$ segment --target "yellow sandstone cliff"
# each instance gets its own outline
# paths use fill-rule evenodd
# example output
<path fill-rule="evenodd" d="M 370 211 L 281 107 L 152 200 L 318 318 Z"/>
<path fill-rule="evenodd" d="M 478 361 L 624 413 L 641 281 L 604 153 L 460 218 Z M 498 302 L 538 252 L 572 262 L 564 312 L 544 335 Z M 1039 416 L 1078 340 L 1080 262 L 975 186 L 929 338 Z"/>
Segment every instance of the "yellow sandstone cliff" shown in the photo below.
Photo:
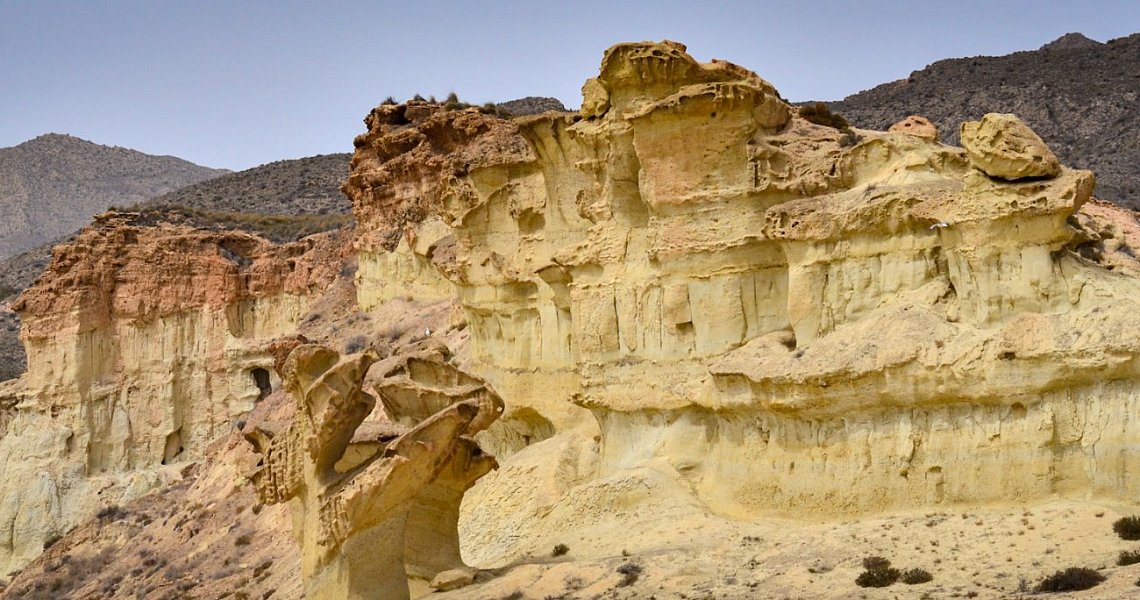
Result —
<path fill-rule="evenodd" d="M 57 253 L 47 275 L 19 300 L 30 372 L 0 389 L 3 422 L 0 557 L 11 570 L 38 554 L 44 542 L 98 512 L 173 479 L 215 439 L 240 427 L 265 456 L 253 475 L 262 501 L 289 502 L 307 586 L 331 577 L 330 598 L 372 584 L 401 596 L 400 573 L 412 576 L 414 597 L 440 572 L 459 573 L 440 590 L 477 579 L 463 564 L 484 568 L 517 565 L 523 579 L 533 558 L 571 534 L 597 556 L 622 557 L 626 548 L 651 554 L 678 540 L 779 516 L 814 521 L 841 516 L 1067 498 L 1133 503 L 1140 493 L 1139 425 L 1140 311 L 1140 226 L 1130 213 L 1092 199 L 1093 174 L 1063 167 L 1041 139 L 1011 114 L 962 124 L 962 148 L 943 145 L 928 120 L 912 116 L 885 133 L 836 127 L 789 104 L 757 74 L 727 62 L 698 63 L 676 42 L 618 44 L 605 53 L 598 76 L 585 82 L 581 111 L 507 119 L 476 109 L 415 102 L 381 105 L 368 114 L 343 191 L 354 201 L 356 268 L 351 299 L 329 300 L 343 277 L 336 235 L 275 247 L 250 236 L 134 226 L 126 216 L 108 217 Z M 343 352 L 275 341 L 331 305 L 341 312 L 328 340 L 362 337 Z M 322 515 L 345 490 L 369 487 L 387 505 Z M 376 573 L 351 537 L 386 530 Z M 324 414 L 346 430 L 315 436 L 328 424 L 304 412 L 317 405 L 346 407 L 351 416 Z M 470 414 L 475 396 L 503 401 L 498 420 Z M 280 392 L 274 362 L 293 380 L 290 398 Z M 402 460 L 431 463 L 399 475 Z M 720 597 L 756 597 L 753 586 Z M 821 584 L 827 598 L 851 591 Z M 451 422 L 441 434 L 424 423 Z M 505 582 L 485 597 L 507 596 Z"/>
<path fill-rule="evenodd" d="M 40 553 L 45 544 L 95 516 L 102 509 L 119 506 L 155 488 L 175 481 L 186 464 L 201 459 L 208 444 L 230 431 L 278 383 L 266 343 L 295 329 L 313 293 L 326 287 L 338 268 L 336 239 L 327 235 L 280 247 L 248 234 L 203 232 L 181 227 L 137 225 L 131 216 L 108 214 L 83 231 L 75 241 L 57 248 L 47 272 L 14 304 L 22 319 L 21 336 L 27 350 L 28 372 L 0 389 L 6 427 L 0 442 L 0 461 L 5 473 L 0 483 L 0 568 L 9 573 Z"/>
<path fill-rule="evenodd" d="M 494 383 L 521 426 L 551 423 L 549 431 L 600 428 L 600 476 L 647 464 L 679 480 L 715 513 L 745 518 L 761 515 L 854 514 L 893 508 L 1043 498 L 1054 494 L 1135 498 L 1140 491 L 1135 446 L 1139 331 L 1133 323 L 1140 283 L 1126 243 L 1093 260 L 1084 257 L 1097 214 L 1080 211 L 1094 187 L 1092 173 L 1062 168 L 1042 141 L 1011 114 L 962 125 L 965 149 L 938 144 L 935 131 L 842 131 L 807 121 L 758 75 L 726 62 L 699 64 L 678 43 L 624 43 L 606 51 L 599 76 L 585 83 L 581 111 L 504 121 L 472 109 L 453 111 L 423 104 L 381 105 L 368 116 L 345 187 L 363 230 L 357 241 L 361 262 L 375 261 L 375 272 L 408 273 L 429 267 L 451 283 L 471 329 L 470 370 Z M 357 281 L 379 298 L 403 292 L 396 276 Z"/>

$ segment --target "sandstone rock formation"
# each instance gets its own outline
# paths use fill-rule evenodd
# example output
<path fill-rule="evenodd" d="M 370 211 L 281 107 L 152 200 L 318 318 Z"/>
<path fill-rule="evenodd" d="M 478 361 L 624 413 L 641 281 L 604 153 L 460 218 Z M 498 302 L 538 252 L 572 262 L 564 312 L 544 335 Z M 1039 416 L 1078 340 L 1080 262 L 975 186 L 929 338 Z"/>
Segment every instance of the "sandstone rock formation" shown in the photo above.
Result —
<path fill-rule="evenodd" d="M 1036 134 L 1015 116 L 1008 114 L 987 114 L 979 121 L 965 121 L 961 127 L 961 141 L 973 166 L 990 176 L 1010 180 L 1040 177 L 1054 177 L 1060 173 L 1061 167 L 1056 157 Z"/>
<path fill-rule="evenodd" d="M 1056 166 L 1044 145 L 1021 123 L 995 114 L 968 129 L 966 151 L 920 136 L 862 131 L 853 147 L 840 142 L 840 132 L 801 120 L 766 81 L 725 61 L 700 65 L 678 43 L 624 43 L 606 51 L 599 76 L 584 84 L 582 111 L 504 121 L 476 110 L 450 111 L 423 105 L 380 106 L 368 116 L 345 188 L 363 225 L 357 244 L 363 262 L 431 267 L 454 287 L 472 332 L 470 371 L 493 382 L 521 423 L 549 422 L 556 432 L 591 426 L 568 402 L 593 412 L 603 443 L 601 475 L 648 463 L 670 470 L 716 513 L 744 517 L 766 514 L 857 513 L 890 508 L 1088 493 L 1128 499 L 1140 491 L 1136 463 L 1125 450 L 1140 435 L 1125 416 L 1134 410 L 1138 333 L 1128 323 L 1138 281 L 1081 257 L 1073 217 L 1091 197 L 1093 175 Z M 449 289 L 429 274 L 434 294 Z"/>
<path fill-rule="evenodd" d="M 375 399 L 362 390 L 366 373 L 378 356 L 372 352 L 341 358 L 336 352 L 317 345 L 300 345 L 290 353 L 283 367 L 284 384 L 296 402 L 292 423 L 280 434 L 258 427 L 245 435 L 266 458 L 253 478 L 261 501 L 270 504 L 289 501 L 293 512 L 295 536 L 302 549 L 302 566 L 307 599 L 357 598 L 394 599 L 409 598 L 408 574 L 430 579 L 442 573 L 465 568 L 459 554 L 457 523 L 461 498 L 477 479 L 497 466 L 493 458 L 483 455 L 471 436 L 485 429 L 502 411 L 502 402 L 490 389 L 432 356 L 410 356 L 388 366 L 386 381 L 377 387 L 387 413 L 399 421 L 409 420 L 411 426 L 371 435 L 358 429 L 375 406 Z M 450 587 L 455 577 L 445 576 L 438 585 Z"/>
<path fill-rule="evenodd" d="M 184 463 L 201 458 L 207 445 L 230 430 L 276 383 L 271 375 L 272 357 L 263 344 L 294 329 L 306 309 L 310 293 L 323 288 L 338 273 L 338 238 L 333 234 L 279 247 L 249 234 L 205 232 L 171 226 L 145 227 L 134 224 L 132 215 L 109 213 L 81 233 L 73 243 L 56 248 L 49 271 L 13 305 L 22 318 L 21 336 L 29 357 L 27 374 L 0 387 L 5 424 L 0 442 L 0 497 L 6 499 L 0 508 L 0 568 L 9 573 L 40 553 L 45 543 L 106 509 L 177 479 Z"/>
<path fill-rule="evenodd" d="M 1136 82 L 1140 75 L 1140 33 L 1101 42 L 1070 33 L 1037 50 L 1019 51 L 1002 56 L 972 56 L 939 60 L 896 81 L 887 82 L 828 105 L 860 128 L 883 129 L 911 114 L 921 114 L 937 125 L 946 143 L 959 145 L 959 127 L 963 121 L 975 121 L 988 113 L 1014 113 L 1035 131 L 1066 166 L 1095 171 L 1098 181 L 1097 196 L 1134 210 L 1140 208 L 1140 145 L 1131 142 L 1140 136 L 1140 106 L 1136 101 Z"/>
<path fill-rule="evenodd" d="M 759 580 L 754 563 L 772 558 L 802 574 L 793 543 L 753 553 L 756 532 L 775 540 L 787 517 L 816 522 L 810 540 L 833 539 L 826 517 L 922 507 L 945 517 L 957 506 L 1054 500 L 1094 498 L 1124 511 L 1140 493 L 1136 455 L 1140 330 L 1133 323 L 1140 283 L 1140 223 L 1133 214 L 1092 199 L 1093 174 L 1050 164 L 1048 148 L 1013 117 L 989 116 L 969 131 L 966 150 L 911 132 L 842 131 L 807 121 L 758 75 L 727 62 L 698 63 L 679 43 L 642 43 L 613 46 L 583 90 L 582 110 L 514 118 L 420 102 L 380 106 L 368 115 L 344 190 L 354 202 L 356 271 L 332 236 L 276 248 L 249 236 L 131 225 L 129 217 L 109 217 L 58 253 L 51 272 L 17 303 L 34 366 L 21 380 L 0 385 L 0 459 L 5 459 L 9 566 L 23 564 L 53 532 L 156 485 L 203 452 L 205 441 L 240 426 L 265 455 L 254 479 L 263 502 L 289 503 L 310 598 L 371 592 L 399 598 L 471 582 L 477 567 L 518 567 L 517 577 L 554 596 L 574 564 L 536 559 L 573 534 L 571 560 L 588 556 L 588 597 L 610 590 L 631 548 L 640 564 L 671 570 L 674 583 L 700 569 L 728 599 L 757 597 L 719 568 L 725 552 L 747 553 L 730 572 Z M 851 570 L 871 536 L 828 547 Z M 811 583 L 822 598 L 852 595 L 823 579 Z M 270 369 L 284 373 L 288 399 Z M 503 586 L 480 597 L 513 596 Z"/>
<path fill-rule="evenodd" d="M 938 141 L 938 132 L 936 126 L 923 116 L 912 115 L 890 126 L 888 133 L 907 133 L 935 141 Z"/>

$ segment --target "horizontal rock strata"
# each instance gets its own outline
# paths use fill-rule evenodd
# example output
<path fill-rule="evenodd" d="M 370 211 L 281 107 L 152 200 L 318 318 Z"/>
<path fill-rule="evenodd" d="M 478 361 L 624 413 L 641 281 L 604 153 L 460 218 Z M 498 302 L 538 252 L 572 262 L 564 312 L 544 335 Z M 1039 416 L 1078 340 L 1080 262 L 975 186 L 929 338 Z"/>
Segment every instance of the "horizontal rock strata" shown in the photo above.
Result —
<path fill-rule="evenodd" d="M 603 473 L 639 465 L 665 465 L 715 511 L 738 516 L 772 513 L 854 513 L 898 507 L 1035 498 L 1057 493 L 1136 497 L 1138 470 L 1127 451 L 1140 436 L 1127 416 L 1134 407 L 1140 332 L 1129 323 L 1139 280 L 1124 231 L 1136 223 L 1128 214 L 1091 202 L 1093 174 L 1062 168 L 1038 137 L 1015 117 L 997 114 L 963 126 L 965 149 L 938 144 L 936 131 L 920 117 L 890 132 L 840 130 L 801 116 L 764 79 L 728 62 L 697 63 L 679 43 L 620 44 L 606 52 L 598 77 L 585 82 L 581 112 L 546 114 L 507 121 L 482 112 L 419 104 L 379 106 L 368 116 L 345 188 L 363 225 L 356 243 L 362 259 L 422 269 L 433 293 L 457 294 L 472 333 L 471 370 L 495 384 L 508 405 L 502 424 L 544 431 L 590 426 L 568 403 L 590 409 L 601 432 Z"/>
<path fill-rule="evenodd" d="M 322 289 L 337 273 L 338 242 L 334 234 L 279 247 L 254 236 L 233 232 L 207 232 L 179 227 L 143 227 L 134 225 L 130 215 L 106 214 L 69 244 L 56 248 L 49 270 L 13 306 L 23 319 L 21 336 L 29 357 L 27 373 L 0 389 L 0 399 L 8 425 L 0 441 L 0 496 L 6 499 L 0 510 L 0 566 L 10 571 L 40 553 L 45 543 L 100 512 L 177 478 L 187 462 L 199 459 L 209 443 L 233 429 L 234 423 L 277 384 L 267 341 L 294 330 L 307 309 L 310 293 Z"/>

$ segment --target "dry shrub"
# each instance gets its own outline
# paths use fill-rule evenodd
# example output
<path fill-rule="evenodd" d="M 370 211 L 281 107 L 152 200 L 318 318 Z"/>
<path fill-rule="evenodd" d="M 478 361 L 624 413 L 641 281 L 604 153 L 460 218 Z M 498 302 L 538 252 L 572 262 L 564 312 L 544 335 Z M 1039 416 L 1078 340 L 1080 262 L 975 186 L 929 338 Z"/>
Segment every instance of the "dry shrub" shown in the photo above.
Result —
<path fill-rule="evenodd" d="M 1132 515 L 1133 516 L 1123 517 L 1113 523 L 1113 529 L 1119 537 L 1125 540 L 1140 540 L 1140 516 Z"/>
<path fill-rule="evenodd" d="M 831 112 L 830 108 L 824 103 L 820 102 L 806 105 L 799 107 L 799 115 L 806 120 L 815 124 L 831 127 L 841 131 L 850 129 L 850 125 L 844 117 L 838 114 Z"/>
<path fill-rule="evenodd" d="M 1058 571 L 1042 580 L 1034 590 L 1038 592 L 1061 592 L 1087 590 L 1105 581 L 1106 577 L 1096 570 L 1084 567 L 1071 567 L 1062 571 Z"/>

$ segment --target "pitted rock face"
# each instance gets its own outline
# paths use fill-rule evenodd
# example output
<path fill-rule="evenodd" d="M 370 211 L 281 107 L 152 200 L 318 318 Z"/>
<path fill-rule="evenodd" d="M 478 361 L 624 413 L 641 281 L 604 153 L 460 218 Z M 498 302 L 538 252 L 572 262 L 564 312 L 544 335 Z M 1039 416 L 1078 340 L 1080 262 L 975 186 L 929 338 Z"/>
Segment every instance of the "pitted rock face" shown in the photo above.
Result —
<path fill-rule="evenodd" d="M 1104 463 L 1102 451 L 1036 451 L 1041 430 L 1068 440 L 1091 434 L 1119 449 L 1140 437 L 1140 432 L 1096 425 L 1074 433 L 1048 415 L 1083 408 L 1122 416 L 1133 404 L 1140 333 L 1118 327 L 1140 286 L 1097 262 L 1102 216 L 1079 212 L 1092 196 L 1093 174 L 1060 167 L 1046 145 L 1014 117 L 992 115 L 963 129 L 966 149 L 942 145 L 917 117 L 897 127 L 913 135 L 864 131 L 848 134 L 803 120 L 760 76 L 727 62 L 699 63 L 675 42 L 619 44 L 606 52 L 598 76 L 586 82 L 581 113 L 523 118 L 454 147 L 419 143 L 404 154 L 384 152 L 410 133 L 372 128 L 357 144 L 361 178 L 387 171 L 384 188 L 346 187 L 364 218 L 403 205 L 385 195 L 416 191 L 424 214 L 393 253 L 361 253 L 372 275 L 361 283 L 362 299 L 400 293 L 391 281 L 431 279 L 430 292 L 460 298 L 471 334 L 470 367 L 508 399 L 504 421 L 521 428 L 545 419 L 556 432 L 593 424 L 573 407 L 586 407 L 595 414 L 604 448 L 603 474 L 660 459 L 675 466 L 710 509 L 733 515 L 862 512 L 892 507 L 1046 496 L 1084 487 L 1124 498 L 1140 492 L 1140 464 L 1128 457 Z M 494 149 L 466 170 L 400 170 L 407 160 L 449 165 L 475 148 Z M 986 443 L 987 464 L 1007 465 L 985 477 L 972 463 L 982 437 L 995 427 L 1003 433 Z M 1129 272 L 1140 265 L 1123 251 L 1113 253 L 1112 268 Z M 1032 473 L 1061 472 L 1078 474 L 1062 483 L 1043 481 Z M 434 139 L 459 139 L 424 124 L 408 124 Z M 1106 370 L 1128 383 L 1104 389 Z M 802 477 L 803 467 L 827 477 Z"/>
<path fill-rule="evenodd" d="M 991 113 L 984 116 L 981 121 L 965 121 L 961 127 L 961 140 L 973 166 L 990 176 L 1010 180 L 1043 177 L 1056 177 L 1061 171 L 1061 166 L 1055 155 L 1037 135 L 1028 126 L 1012 114 Z"/>
<path fill-rule="evenodd" d="M 269 375 L 274 356 L 264 347 L 270 340 L 294 332 L 310 301 L 336 279 L 349 232 L 323 234 L 280 246 L 250 234 L 146 223 L 142 215 L 111 212 L 101 215 L 71 241 L 56 247 L 49 267 L 13 306 L 22 315 L 21 337 L 29 357 L 27 373 L 0 391 L 1 419 L 15 423 L 0 440 L 0 465 L 6 465 L 0 483 L 0 496 L 10 500 L 0 512 L 0 521 L 22 523 L 0 533 L 0 566 L 7 572 L 20 568 L 44 549 L 45 543 L 90 518 L 106 507 L 124 505 L 150 490 L 178 479 L 185 464 L 202 460 L 211 444 L 225 434 L 277 383 Z M 42 484 L 30 488 L 23 483 L 32 474 Z M 7 398 L 28 398 L 9 406 Z"/>
<path fill-rule="evenodd" d="M 297 404 L 292 423 L 284 428 L 264 424 L 247 431 L 246 438 L 265 459 L 251 477 L 264 504 L 292 501 L 296 537 L 300 542 L 307 599 L 396 599 L 409 597 L 407 577 L 412 575 L 429 580 L 444 572 L 464 572 L 456 528 L 462 495 L 481 477 L 497 466 L 493 458 L 484 454 L 471 437 L 488 426 L 502 413 L 502 401 L 486 385 L 429 355 L 389 359 L 385 372 L 389 377 L 377 388 L 394 423 L 384 431 L 360 428 L 377 402 L 362 389 L 365 376 L 377 357 L 372 351 L 344 357 L 320 345 L 307 344 L 294 347 L 281 369 L 285 385 Z"/>
<path fill-rule="evenodd" d="M 938 131 L 935 125 L 923 116 L 912 115 L 892 125 L 887 131 L 891 133 L 903 133 L 936 141 L 938 141 Z"/>
<path fill-rule="evenodd" d="M 136 223 L 136 213 L 107 213 L 96 218 L 96 223 L 82 230 L 73 242 L 54 248 L 52 261 L 44 275 L 15 302 L 12 308 L 21 315 L 25 336 L 42 337 L 67 328 L 66 322 L 76 314 L 81 315 L 80 331 L 106 326 L 113 321 L 129 319 L 145 321 L 203 307 L 218 309 L 246 300 L 287 294 L 304 295 L 311 289 L 329 285 L 338 272 L 335 236 L 323 235 L 279 246 L 255 235 L 237 231 L 209 231 L 174 225 L 149 226 Z"/>
<path fill-rule="evenodd" d="M 355 139 L 356 152 L 351 163 L 351 174 L 341 189 L 353 201 L 354 213 L 359 224 L 357 245 L 361 250 L 382 249 L 390 252 L 429 215 L 439 214 L 440 200 L 446 199 L 448 223 L 462 217 L 472 200 L 465 182 L 467 173 L 491 164 L 527 163 L 533 160 L 533 152 L 519 135 L 516 123 L 474 108 L 451 110 L 442 105 L 414 101 L 406 104 L 377 106 L 365 119 L 368 131 Z"/>
<path fill-rule="evenodd" d="M 343 357 L 299 339 L 269 343 L 295 331 L 314 294 L 338 271 L 336 245 L 314 240 L 275 249 L 247 236 L 108 222 L 61 251 L 47 277 L 21 300 L 32 368 L 18 383 L 0 385 L 0 464 L 15 465 L 0 482 L 0 562 L 14 570 L 41 551 L 46 540 L 108 503 L 130 500 L 123 486 L 141 470 L 156 484 L 234 425 L 276 381 L 266 371 L 277 363 L 297 401 L 296 420 L 250 433 L 266 456 L 257 487 L 264 501 L 291 504 L 313 597 L 368 591 L 402 598 L 408 574 L 447 587 L 469 580 L 458 552 L 459 504 L 476 523 L 468 549 L 495 565 L 530 554 L 553 520 L 581 518 L 576 510 L 637 511 L 636 497 L 616 495 L 632 471 L 653 471 L 687 505 L 740 519 L 775 514 L 800 517 L 1068 496 L 1140 498 L 1137 414 L 1140 405 L 1139 228 L 1133 215 L 1091 201 L 1092 173 L 1048 165 L 1048 149 L 1008 120 L 988 118 L 965 150 L 909 135 L 860 130 L 847 133 L 806 121 L 756 74 L 725 62 L 700 64 L 677 43 L 642 43 L 615 46 L 584 90 L 583 111 L 513 119 L 419 102 L 378 107 L 368 118 L 346 186 L 358 218 L 356 292 L 361 307 L 398 310 L 401 303 L 461 307 L 448 334 L 456 354 L 435 347 L 391 357 L 370 368 L 386 419 L 360 422 L 375 402 L 363 390 L 371 356 Z M 495 466 L 471 436 L 504 455 L 518 450 L 519 464 L 547 461 L 552 445 L 566 450 L 533 476 L 478 479 Z"/>

